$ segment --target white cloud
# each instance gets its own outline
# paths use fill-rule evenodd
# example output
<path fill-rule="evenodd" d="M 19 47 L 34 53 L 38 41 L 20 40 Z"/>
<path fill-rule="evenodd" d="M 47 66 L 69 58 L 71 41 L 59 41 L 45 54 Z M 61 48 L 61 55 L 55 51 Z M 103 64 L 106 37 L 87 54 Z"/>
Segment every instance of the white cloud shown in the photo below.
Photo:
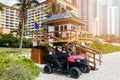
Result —
<path fill-rule="evenodd" d="M 11 6 L 17 2 L 17 0 L 0 0 L 0 2 L 6 5 Z"/>
<path fill-rule="evenodd" d="M 37 0 L 40 2 L 46 1 L 44 0 Z"/>
<path fill-rule="evenodd" d="M 7 5 L 11 6 L 16 3 L 17 3 L 17 0 L 8 0 Z"/>
<path fill-rule="evenodd" d="M 0 0 L 1 3 L 6 4 L 8 0 Z"/>

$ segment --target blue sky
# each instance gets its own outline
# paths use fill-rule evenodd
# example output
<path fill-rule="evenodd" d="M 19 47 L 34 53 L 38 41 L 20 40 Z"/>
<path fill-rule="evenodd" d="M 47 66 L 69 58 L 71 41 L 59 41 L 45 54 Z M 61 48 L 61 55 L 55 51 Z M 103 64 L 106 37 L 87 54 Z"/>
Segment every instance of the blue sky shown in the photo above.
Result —
<path fill-rule="evenodd" d="M 1 2 L 6 5 L 11 6 L 16 3 L 17 3 L 17 0 L 0 0 L 0 2 Z M 43 0 L 37 0 L 41 2 L 41 1 L 45 1 Z"/>

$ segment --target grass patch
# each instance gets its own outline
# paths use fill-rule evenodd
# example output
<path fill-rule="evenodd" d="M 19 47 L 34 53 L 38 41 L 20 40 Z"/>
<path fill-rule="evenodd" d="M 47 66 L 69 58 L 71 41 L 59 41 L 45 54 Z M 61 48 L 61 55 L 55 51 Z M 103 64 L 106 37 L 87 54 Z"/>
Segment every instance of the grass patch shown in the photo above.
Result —
<path fill-rule="evenodd" d="M 92 48 L 101 52 L 104 54 L 111 53 L 115 52 L 120 51 L 120 46 L 116 46 L 109 43 L 105 44 L 103 44 L 97 40 L 94 40 L 91 46 L 91 48 Z"/>
<path fill-rule="evenodd" d="M 10 48 L 0 47 L 0 52 L 13 53 L 19 53 L 19 48 Z M 30 53 L 31 53 L 31 48 L 23 48 L 22 51 L 23 54 Z"/>

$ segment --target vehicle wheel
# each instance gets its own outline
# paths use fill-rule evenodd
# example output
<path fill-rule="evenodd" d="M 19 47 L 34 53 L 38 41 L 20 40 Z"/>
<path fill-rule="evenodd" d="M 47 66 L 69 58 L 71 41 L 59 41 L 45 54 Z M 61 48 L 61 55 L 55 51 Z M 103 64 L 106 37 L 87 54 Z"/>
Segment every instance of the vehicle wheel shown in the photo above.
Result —
<path fill-rule="evenodd" d="M 70 69 L 70 73 L 69 73 L 72 78 L 79 78 L 79 77 L 81 73 L 81 72 L 77 67 L 73 67 Z"/>
<path fill-rule="evenodd" d="M 83 66 L 80 68 L 81 72 L 85 73 L 89 73 L 90 71 L 90 66 L 84 66 L 86 65 Z"/>
<path fill-rule="evenodd" d="M 48 64 L 46 64 L 44 68 L 44 73 L 48 73 L 49 74 L 53 72 L 52 67 Z"/>

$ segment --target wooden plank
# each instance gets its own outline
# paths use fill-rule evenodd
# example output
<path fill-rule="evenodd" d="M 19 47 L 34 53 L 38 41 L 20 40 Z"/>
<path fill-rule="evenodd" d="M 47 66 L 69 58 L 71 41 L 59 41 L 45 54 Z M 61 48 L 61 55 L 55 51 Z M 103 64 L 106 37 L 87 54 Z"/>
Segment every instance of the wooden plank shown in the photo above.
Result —
<path fill-rule="evenodd" d="M 42 63 L 44 63 L 43 59 L 43 55 L 48 54 L 49 54 L 49 51 L 44 49 L 32 48 L 31 57 L 32 60 L 36 63 L 44 64 Z"/>
<path fill-rule="evenodd" d="M 93 64 L 95 63 L 89 60 L 88 61 Z M 96 66 L 96 63 L 95 64 Z"/>
<path fill-rule="evenodd" d="M 94 70 L 96 69 L 96 64 L 95 55 L 93 55 L 93 58 Z"/>

